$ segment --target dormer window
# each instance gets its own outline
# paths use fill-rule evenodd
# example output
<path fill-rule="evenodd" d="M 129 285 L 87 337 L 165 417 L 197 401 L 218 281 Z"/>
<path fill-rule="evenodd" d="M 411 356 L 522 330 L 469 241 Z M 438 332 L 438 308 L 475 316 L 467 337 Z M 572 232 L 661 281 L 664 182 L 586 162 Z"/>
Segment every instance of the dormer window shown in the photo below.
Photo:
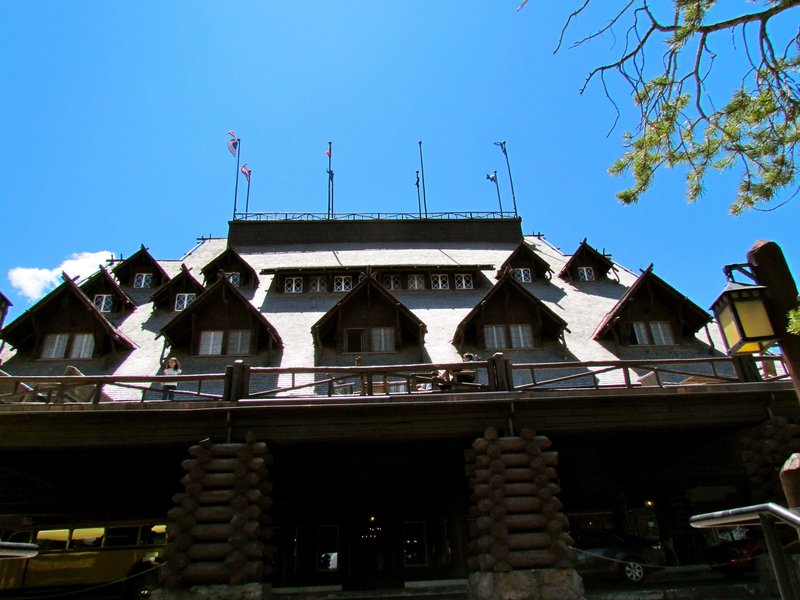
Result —
<path fill-rule="evenodd" d="M 350 328 L 345 330 L 345 346 L 344 351 L 348 353 L 385 352 L 395 352 L 395 345 L 394 328 L 390 327 L 374 327 L 372 328 Z"/>
<path fill-rule="evenodd" d="M 235 287 L 240 287 L 241 283 L 241 272 L 225 272 L 224 275 L 231 284 Z"/>
<path fill-rule="evenodd" d="M 303 293 L 303 277 L 285 277 L 284 282 L 284 293 Z"/>
<path fill-rule="evenodd" d="M 383 285 L 385 289 L 390 290 L 397 290 L 401 289 L 401 278 L 399 274 L 388 274 L 383 277 Z"/>
<path fill-rule="evenodd" d="M 177 293 L 175 299 L 175 311 L 182 311 L 186 309 L 194 301 L 196 297 L 196 293 Z"/>
<path fill-rule="evenodd" d="M 531 269 L 529 268 L 514 268 L 512 271 L 512 277 L 517 281 L 521 283 L 530 283 L 533 281 Z"/>
<path fill-rule="evenodd" d="M 431 274 L 431 289 L 438 290 L 442 290 L 449 289 L 449 282 L 447 274 Z"/>
<path fill-rule="evenodd" d="M 484 345 L 486 349 L 503 349 L 510 348 L 515 349 L 532 348 L 535 346 L 532 328 L 530 324 L 509 324 L 508 326 L 500 324 L 484 325 Z M 509 338 L 511 343 L 508 345 Z"/>
<path fill-rule="evenodd" d="M 206 330 L 200 332 L 200 337 L 198 349 L 198 355 L 203 356 L 234 355 L 250 354 L 250 330 Z"/>
<path fill-rule="evenodd" d="M 94 336 L 90 333 L 59 333 L 57 334 L 49 334 L 44 337 L 41 354 L 41 359 L 61 359 L 65 358 L 74 359 L 88 359 L 92 357 L 94 350 Z"/>
<path fill-rule="evenodd" d="M 327 276 L 312 276 L 310 279 L 310 291 L 314 293 L 322 293 L 327 292 Z"/>
<path fill-rule="evenodd" d="M 352 288 L 352 277 L 349 275 L 341 275 L 339 276 L 334 276 L 334 292 L 349 292 Z"/>
<path fill-rule="evenodd" d="M 634 321 L 632 325 L 634 336 L 633 343 L 640 345 L 672 345 L 675 343 L 671 326 L 669 322 L 665 321 L 655 321 L 651 322 L 641 321 Z"/>
<path fill-rule="evenodd" d="M 595 275 L 593 267 L 577 267 L 577 273 L 578 281 L 595 281 Z"/>
<path fill-rule="evenodd" d="M 425 285 L 424 276 L 421 274 L 410 274 L 408 277 L 408 290 L 425 290 Z"/>
<path fill-rule="evenodd" d="M 151 288 L 153 283 L 153 273 L 136 273 L 134 278 L 133 287 L 141 289 L 147 288 Z"/>
<path fill-rule="evenodd" d="M 473 282 L 471 274 L 455 274 L 455 289 L 473 289 Z"/>
<path fill-rule="evenodd" d="M 95 294 L 93 300 L 94 304 L 100 312 L 107 313 L 112 312 L 113 304 L 113 296 L 110 294 Z"/>

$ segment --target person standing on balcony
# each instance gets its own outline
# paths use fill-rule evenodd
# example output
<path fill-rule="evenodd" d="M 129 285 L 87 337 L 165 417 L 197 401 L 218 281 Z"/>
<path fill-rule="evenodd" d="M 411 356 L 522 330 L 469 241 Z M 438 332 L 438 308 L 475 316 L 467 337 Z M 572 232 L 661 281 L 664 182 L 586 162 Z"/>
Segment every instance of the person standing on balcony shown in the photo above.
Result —
<path fill-rule="evenodd" d="M 166 367 L 162 372 L 164 376 L 177 376 L 181 374 L 180 362 L 175 357 L 171 357 L 167 360 Z M 164 382 L 162 385 L 162 400 L 174 400 L 174 390 L 178 387 L 178 382 Z"/>

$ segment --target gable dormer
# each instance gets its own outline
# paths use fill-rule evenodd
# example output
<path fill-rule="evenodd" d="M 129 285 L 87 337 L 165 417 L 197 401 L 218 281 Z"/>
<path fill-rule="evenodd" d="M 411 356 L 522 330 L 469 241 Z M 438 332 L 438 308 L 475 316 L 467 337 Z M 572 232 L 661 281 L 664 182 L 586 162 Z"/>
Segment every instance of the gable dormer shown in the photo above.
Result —
<path fill-rule="evenodd" d="M 498 270 L 497 280 L 507 273 L 510 273 L 513 279 L 521 283 L 530 283 L 534 281 L 549 281 L 553 273 L 549 265 L 545 260 L 535 253 L 532 247 L 527 244 L 523 241 L 506 260 Z"/>
<path fill-rule="evenodd" d="M 173 348 L 182 350 L 193 356 L 207 357 L 220 356 L 252 356 L 266 351 L 271 361 L 273 351 L 282 348 L 283 344 L 275 328 L 241 293 L 228 279 L 221 277 L 184 310 L 180 312 L 161 329 L 161 333 Z"/>
<path fill-rule="evenodd" d="M 453 342 L 460 350 L 465 346 L 472 346 L 483 350 L 530 349 L 542 347 L 550 343 L 565 345 L 563 334 L 568 324 L 512 277 L 509 270 L 459 324 L 453 338 Z"/>
<path fill-rule="evenodd" d="M 112 314 L 135 308 L 135 303 L 122 289 L 105 267 L 100 266 L 98 271 L 85 280 L 79 287 L 100 312 L 106 314 Z"/>
<path fill-rule="evenodd" d="M 140 249 L 128 258 L 121 261 L 111 270 L 121 284 L 120 285 L 135 289 L 156 289 L 170 279 L 161 266 L 150 254 L 145 246 L 141 245 Z"/>
<path fill-rule="evenodd" d="M 250 287 L 257 287 L 258 283 L 258 279 L 256 271 L 234 250 L 232 246 L 228 246 L 223 252 L 202 268 L 201 272 L 204 277 L 205 285 L 209 285 L 217 280 L 222 273 L 230 282 L 235 287 L 245 288 Z"/>
<path fill-rule="evenodd" d="M 2 328 L 3 324 L 9 308 L 13 303 L 0 291 L 0 328 Z"/>
<path fill-rule="evenodd" d="M 367 276 L 357 284 L 319 320 L 311 328 L 315 344 L 318 349 L 331 348 L 340 354 L 392 353 L 407 349 L 418 349 L 422 352 L 426 330 L 425 324 L 389 292 L 372 276 Z"/>
<path fill-rule="evenodd" d="M 169 281 L 162 285 L 152 296 L 153 306 L 154 310 L 164 310 L 180 312 L 188 308 L 205 289 L 191 274 L 185 264 L 181 264 L 181 268 L 179 273 Z"/>
<path fill-rule="evenodd" d="M 63 283 L 43 298 L 0 332 L 0 337 L 19 351 L 30 354 L 34 358 L 45 360 L 87 360 L 121 352 L 127 352 L 135 348 L 135 344 L 113 326 L 79 288 L 71 278 L 62 273 Z"/>
<path fill-rule="evenodd" d="M 712 320 L 711 316 L 653 273 L 652 263 L 637 279 L 598 326 L 593 335 L 594 340 L 612 340 L 622 345 L 635 346 L 653 346 L 678 345 L 693 337 L 696 332 Z"/>
<path fill-rule="evenodd" d="M 558 276 L 566 281 L 575 282 L 599 281 L 608 279 L 610 271 L 614 270 L 614 265 L 609 256 L 602 253 L 590 246 L 584 238 L 579 247 L 565 265 Z"/>

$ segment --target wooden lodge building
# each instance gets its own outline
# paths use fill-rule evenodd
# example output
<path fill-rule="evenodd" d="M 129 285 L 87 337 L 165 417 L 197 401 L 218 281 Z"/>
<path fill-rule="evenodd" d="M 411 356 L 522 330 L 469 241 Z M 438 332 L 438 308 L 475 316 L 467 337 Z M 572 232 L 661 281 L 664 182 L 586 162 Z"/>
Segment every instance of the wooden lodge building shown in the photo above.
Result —
<path fill-rule="evenodd" d="M 80 282 L 65 274 L 62 284 L 0 330 L 0 530 L 21 524 L 143 517 L 166 519 L 186 492 L 187 462 L 204 443 L 266 442 L 270 485 L 264 492 L 271 551 L 263 554 L 263 575 L 275 588 L 309 586 L 355 589 L 397 587 L 430 580 L 462 580 L 485 564 L 475 559 L 475 447 L 496 436 L 544 440 L 545 482 L 549 489 L 572 528 L 604 527 L 660 542 L 676 563 L 702 562 L 709 534 L 689 528 L 689 515 L 781 498 L 775 473 L 800 438 L 797 399 L 777 356 L 746 364 L 729 360 L 710 315 L 648 268 L 634 273 L 586 239 L 563 251 L 539 235 L 524 235 L 517 216 L 460 214 L 412 218 L 315 218 L 292 215 L 244 215 L 230 223 L 227 239 L 203 238 L 179 260 L 153 256 L 144 245 Z M 174 400 L 162 400 L 163 367 L 169 356 L 177 357 L 183 367 Z M 437 372 L 448 369 L 465 373 L 440 387 Z M 474 353 L 475 362 L 464 367 L 464 353 Z"/>

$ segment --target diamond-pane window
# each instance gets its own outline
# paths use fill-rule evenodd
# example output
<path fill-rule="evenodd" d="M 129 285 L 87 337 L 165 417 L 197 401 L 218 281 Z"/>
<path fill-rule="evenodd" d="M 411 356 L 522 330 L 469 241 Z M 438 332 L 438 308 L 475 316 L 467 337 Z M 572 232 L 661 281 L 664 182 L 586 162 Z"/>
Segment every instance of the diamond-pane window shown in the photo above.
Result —
<path fill-rule="evenodd" d="M 240 287 L 241 283 L 241 274 L 238 272 L 228 272 L 224 274 L 225 276 L 231 284 L 235 287 Z"/>
<path fill-rule="evenodd" d="M 408 277 L 408 290 L 425 290 L 425 282 L 423 274 L 410 274 Z"/>
<path fill-rule="evenodd" d="M 312 276 L 310 279 L 310 291 L 318 293 L 323 292 L 327 292 L 327 276 Z"/>
<path fill-rule="evenodd" d="M 352 277 L 349 275 L 344 275 L 342 276 L 334 276 L 334 292 L 346 292 L 352 290 Z"/>
<path fill-rule="evenodd" d="M 594 281 L 595 279 L 594 269 L 591 267 L 578 267 L 577 269 L 578 281 Z"/>
<path fill-rule="evenodd" d="M 431 277 L 431 289 L 440 290 L 449 289 L 449 282 L 447 274 L 432 274 Z"/>
<path fill-rule="evenodd" d="M 95 307 L 101 312 L 107 313 L 112 311 L 113 305 L 113 299 L 112 295 L 108 294 L 98 294 L 94 296 L 93 300 Z"/>
<path fill-rule="evenodd" d="M 399 274 L 391 274 L 383 276 L 383 284 L 385 289 L 392 290 L 396 290 L 401 289 L 401 278 Z"/>
<path fill-rule="evenodd" d="M 133 288 L 151 288 L 153 281 L 153 277 L 152 273 L 135 273 Z"/>
<path fill-rule="evenodd" d="M 532 282 L 532 274 L 530 268 L 514 268 L 512 271 L 512 275 L 513 279 L 519 282 L 524 283 L 528 283 Z"/>
<path fill-rule="evenodd" d="M 303 277 L 285 277 L 284 292 L 289 293 L 303 293 Z"/>
<path fill-rule="evenodd" d="M 473 282 L 471 274 L 455 274 L 455 289 L 473 289 Z"/>
<path fill-rule="evenodd" d="M 192 293 L 177 293 L 175 301 L 175 311 L 182 311 L 186 309 L 189 305 L 193 303 L 196 298 L 196 294 Z"/>

